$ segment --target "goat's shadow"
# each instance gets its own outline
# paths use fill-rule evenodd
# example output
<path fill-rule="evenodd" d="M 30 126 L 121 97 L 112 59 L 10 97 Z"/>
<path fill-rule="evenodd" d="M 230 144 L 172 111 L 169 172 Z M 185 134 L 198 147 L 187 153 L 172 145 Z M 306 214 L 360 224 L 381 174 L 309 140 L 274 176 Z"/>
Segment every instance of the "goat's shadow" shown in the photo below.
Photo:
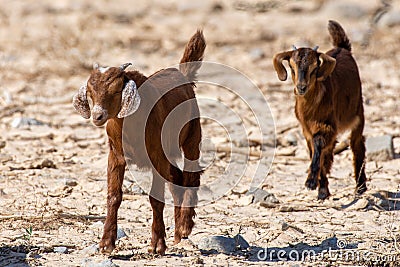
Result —
<path fill-rule="evenodd" d="M 30 249 L 28 246 L 20 245 L 16 246 L 1 246 L 0 249 L 0 266 L 24 267 L 26 267 L 30 266 L 28 262 L 27 261 L 27 254 L 29 253 Z"/>
<path fill-rule="evenodd" d="M 375 192 L 365 196 L 368 201 L 367 210 L 370 209 L 378 209 L 384 211 L 399 211 L 400 209 L 400 191 L 396 192 L 384 191 L 378 191 L 380 192 Z M 342 205 L 341 205 L 340 209 L 344 210 L 349 208 L 357 203 L 359 199 L 364 197 L 364 196 L 360 197 L 356 197 L 349 203 Z M 372 196 L 373 198 L 369 197 Z"/>

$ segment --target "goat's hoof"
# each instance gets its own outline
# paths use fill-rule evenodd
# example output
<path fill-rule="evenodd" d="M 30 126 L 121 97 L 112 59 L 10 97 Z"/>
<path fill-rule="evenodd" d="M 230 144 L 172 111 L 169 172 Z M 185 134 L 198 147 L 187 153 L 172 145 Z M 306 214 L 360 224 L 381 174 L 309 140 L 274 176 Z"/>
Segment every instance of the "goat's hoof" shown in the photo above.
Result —
<path fill-rule="evenodd" d="M 106 240 L 104 241 L 102 240 L 99 245 L 99 249 L 102 254 L 110 255 L 115 248 L 115 244 L 114 246 L 111 241 Z"/>
<path fill-rule="evenodd" d="M 154 254 L 165 255 L 166 248 L 165 240 L 163 239 L 159 239 L 157 243 L 153 245 L 153 244 L 148 248 L 148 252 Z"/>
<path fill-rule="evenodd" d="M 319 200 L 323 200 L 327 199 L 330 195 L 329 189 L 327 188 L 319 188 L 318 193 L 318 198 Z"/>
<path fill-rule="evenodd" d="M 367 188 L 365 183 L 363 184 L 359 186 L 358 185 L 355 191 L 356 195 L 360 195 L 364 193 L 365 191 L 366 193 Z"/>
<path fill-rule="evenodd" d="M 305 183 L 305 185 L 308 189 L 313 190 L 315 190 L 316 189 L 318 184 L 316 179 L 308 178 Z"/>

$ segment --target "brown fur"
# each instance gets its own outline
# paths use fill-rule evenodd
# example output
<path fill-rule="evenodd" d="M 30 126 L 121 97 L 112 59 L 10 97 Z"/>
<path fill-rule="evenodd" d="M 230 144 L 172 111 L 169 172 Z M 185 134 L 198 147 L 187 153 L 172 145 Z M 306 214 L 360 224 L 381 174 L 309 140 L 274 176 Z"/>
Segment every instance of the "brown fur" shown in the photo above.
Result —
<path fill-rule="evenodd" d="M 356 192 L 360 194 L 366 191 L 366 178 L 364 168 L 365 150 L 364 139 L 362 135 L 364 124 L 361 83 L 357 65 L 349 50 L 351 46 L 350 42 L 341 26 L 336 22 L 330 21 L 328 26 L 335 47 L 325 54 L 321 53 L 309 48 L 300 48 L 293 51 L 282 52 L 274 56 L 274 66 L 280 79 L 286 79 L 286 71 L 283 66 L 282 61 L 287 59 L 292 70 L 292 78 L 295 85 L 294 91 L 296 95 L 295 114 L 302 126 L 304 135 L 306 139 L 312 161 L 309 169 L 309 173 L 305 186 L 310 189 L 318 189 L 318 199 L 324 199 L 330 196 L 327 177 L 330 171 L 333 160 L 333 152 L 337 135 L 347 129 L 351 129 L 351 148 L 353 152 L 355 177 L 357 185 Z"/>
<path fill-rule="evenodd" d="M 168 159 L 173 159 L 181 156 L 181 149 L 187 159 L 195 161 L 199 159 L 199 146 L 201 139 L 201 128 L 198 116 L 199 112 L 196 101 L 192 101 L 186 108 L 185 116 L 196 117 L 185 125 L 180 132 L 171 130 L 166 133 L 168 143 L 173 144 L 163 150 L 161 142 L 161 129 L 168 114 L 180 104 L 190 99 L 195 100 L 193 79 L 201 63 L 192 68 L 185 68 L 182 72 L 173 68 L 161 70 L 148 78 L 137 71 L 125 71 L 120 68 L 111 68 L 103 73 L 97 69 L 93 71 L 88 81 L 87 92 L 93 102 L 106 110 L 107 117 L 102 116 L 95 125 L 102 125 L 107 121 L 106 127 L 110 148 L 107 173 L 108 188 L 107 203 L 107 215 L 104 228 L 104 233 L 100 243 L 101 252 L 111 253 L 115 247 L 115 243 L 117 235 L 117 212 L 122 200 L 122 183 L 124 176 L 127 156 L 129 163 L 135 163 L 141 168 L 150 168 L 153 173 L 153 180 L 151 193 L 149 197 L 153 212 L 152 237 L 149 252 L 164 254 L 166 249 L 165 238 L 165 226 L 163 221 L 164 197 L 165 182 L 169 182 L 175 204 L 175 243 L 180 242 L 181 238 L 186 238 L 191 232 L 194 224 L 193 219 L 195 215 L 194 207 L 197 203 L 197 193 L 196 189 L 200 184 L 200 177 L 201 171 L 191 172 L 182 171 L 173 165 Z M 134 80 L 138 88 L 142 100 L 138 110 L 133 114 L 125 118 L 116 118 L 121 106 L 121 91 L 126 80 Z M 201 31 L 197 31 L 187 45 L 181 63 L 185 63 L 202 60 L 205 47 L 205 42 Z M 172 143 L 179 134 L 179 144 Z M 183 188 L 174 186 L 173 184 L 187 187 Z"/>

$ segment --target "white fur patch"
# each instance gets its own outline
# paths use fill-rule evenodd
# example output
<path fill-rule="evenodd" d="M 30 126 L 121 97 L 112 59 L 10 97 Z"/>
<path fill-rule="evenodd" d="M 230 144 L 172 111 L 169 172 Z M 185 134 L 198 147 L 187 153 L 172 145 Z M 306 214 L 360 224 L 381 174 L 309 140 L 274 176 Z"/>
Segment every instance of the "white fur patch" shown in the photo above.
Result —
<path fill-rule="evenodd" d="M 106 114 L 107 112 L 107 110 L 102 107 L 101 106 L 96 104 L 96 105 L 93 106 L 92 113 L 102 113 Z"/>
<path fill-rule="evenodd" d="M 99 67 L 98 70 L 102 73 L 103 73 L 107 72 L 110 68 L 111 67 Z"/>

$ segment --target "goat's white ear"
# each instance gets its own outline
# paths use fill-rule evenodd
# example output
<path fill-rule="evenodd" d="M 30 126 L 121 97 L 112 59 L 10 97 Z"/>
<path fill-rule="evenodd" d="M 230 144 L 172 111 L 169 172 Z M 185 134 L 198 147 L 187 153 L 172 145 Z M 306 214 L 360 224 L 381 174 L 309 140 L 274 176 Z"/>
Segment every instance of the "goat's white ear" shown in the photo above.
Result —
<path fill-rule="evenodd" d="M 73 96 L 73 105 L 75 109 L 83 118 L 88 119 L 90 118 L 90 109 L 86 94 L 87 92 L 87 88 L 85 85 L 81 87 L 80 88 L 77 93 Z"/>
<path fill-rule="evenodd" d="M 133 80 L 129 80 L 126 84 L 122 92 L 121 107 L 121 108 L 117 116 L 119 118 L 123 118 L 128 116 L 136 112 L 139 107 L 141 99 L 139 95 L 138 90 L 136 84 Z"/>

